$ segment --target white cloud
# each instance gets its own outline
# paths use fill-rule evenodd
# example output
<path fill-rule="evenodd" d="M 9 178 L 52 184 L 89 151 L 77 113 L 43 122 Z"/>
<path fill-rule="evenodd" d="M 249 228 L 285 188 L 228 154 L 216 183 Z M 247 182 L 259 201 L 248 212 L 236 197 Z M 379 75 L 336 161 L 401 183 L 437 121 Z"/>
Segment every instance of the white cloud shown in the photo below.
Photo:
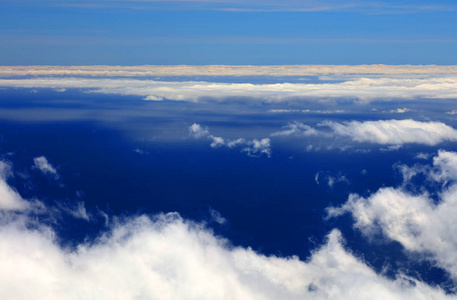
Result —
<path fill-rule="evenodd" d="M 47 175 L 51 175 L 57 179 L 59 176 L 56 169 L 52 166 L 44 156 L 42 156 L 34 158 L 34 165 L 31 167 L 40 170 L 43 174 Z"/>
<path fill-rule="evenodd" d="M 277 132 L 272 133 L 271 136 L 283 136 L 296 135 L 307 136 L 318 135 L 318 131 L 310 126 L 299 122 L 293 122 L 283 127 L 285 130 Z"/>
<path fill-rule="evenodd" d="M 78 219 L 82 219 L 86 221 L 91 221 L 91 214 L 87 212 L 85 205 L 85 203 L 81 201 L 79 201 L 72 205 L 68 204 L 60 204 L 59 207 L 60 209 L 73 217 Z"/>
<path fill-rule="evenodd" d="M 293 109 L 273 109 L 269 110 L 269 112 L 274 113 L 294 113 L 301 112 L 301 110 Z"/>
<path fill-rule="evenodd" d="M 211 220 L 219 224 L 225 224 L 227 221 L 219 212 L 211 208 L 210 209 Z"/>
<path fill-rule="evenodd" d="M 272 152 L 271 150 L 271 146 L 270 139 L 268 138 L 264 138 L 260 140 L 254 139 L 251 141 L 244 142 L 248 146 L 244 148 L 243 147 L 242 151 L 247 153 L 249 157 L 250 156 L 255 157 L 259 157 L 260 155 L 265 154 L 269 157 L 270 157 Z"/>
<path fill-rule="evenodd" d="M 448 113 L 446 114 L 456 115 L 457 114 L 457 110 L 453 110 L 445 113 Z"/>
<path fill-rule="evenodd" d="M 207 136 L 209 133 L 208 129 L 203 127 L 200 125 L 196 123 L 194 123 L 189 127 L 189 131 L 190 135 L 196 138 L 201 138 L 199 137 Z"/>
<path fill-rule="evenodd" d="M 346 176 L 340 173 L 333 175 L 323 172 L 320 171 L 315 174 L 315 181 L 318 185 L 322 183 L 325 183 L 329 188 L 333 188 L 333 186 L 337 183 L 341 183 L 350 184 L 350 183 Z"/>
<path fill-rule="evenodd" d="M 8 177 L 12 176 L 11 165 L 3 161 L 0 161 L 0 210 L 7 211 L 21 211 L 30 208 L 30 204 L 20 196 L 18 192 L 8 185 L 6 181 Z"/>
<path fill-rule="evenodd" d="M 211 139 L 212 141 L 210 145 L 212 148 L 227 147 L 229 148 L 242 147 L 242 152 L 246 152 L 248 156 L 254 157 L 258 157 L 264 154 L 270 157 L 272 152 L 271 149 L 271 143 L 269 138 L 257 139 L 248 140 L 243 138 L 239 138 L 234 140 L 227 139 L 209 134 L 209 129 L 200 125 L 200 124 L 195 123 L 189 127 L 190 135 L 197 138 L 201 138 L 205 137 Z"/>
<path fill-rule="evenodd" d="M 403 144 L 413 143 L 433 146 L 446 141 L 457 141 L 457 130 L 441 122 L 422 122 L 409 119 L 403 120 L 389 120 L 367 121 L 362 122 L 356 121 L 339 122 L 325 121 L 318 124 L 316 128 L 310 126 L 299 122 L 292 122 L 283 127 L 283 130 L 271 133 L 270 137 L 289 136 L 299 136 L 310 137 L 315 136 L 323 138 L 329 138 L 333 140 L 337 137 L 348 138 L 354 142 L 386 145 L 387 147 L 379 149 L 382 151 L 395 151 L 401 148 Z M 308 145 L 307 151 L 317 150 L 321 148 L 312 145 Z M 348 144 L 340 148 L 341 152 L 348 148 Z M 333 145 L 326 147 L 331 151 Z"/>
<path fill-rule="evenodd" d="M 134 149 L 133 151 L 141 155 L 149 155 L 149 152 L 143 150 L 138 148 Z"/>
<path fill-rule="evenodd" d="M 358 78 L 347 78 L 344 82 L 324 83 L 286 83 L 264 84 L 238 83 L 224 83 L 200 81 L 183 81 L 177 82 L 127 78 L 85 78 L 70 77 L 66 78 L 58 77 L 19 79 L 0 79 L 0 87 L 66 89 L 71 88 L 86 89 L 87 92 L 96 93 L 128 95 L 139 96 L 146 100 L 159 101 L 163 99 L 194 102 L 204 102 L 213 101 L 218 102 L 231 101 L 235 98 L 249 102 L 256 101 L 262 101 L 272 103 L 277 103 L 285 101 L 314 101 L 318 99 L 325 101 L 339 101 L 343 99 L 359 102 L 369 102 L 374 100 L 387 101 L 394 99 L 440 98 L 449 99 L 457 98 L 457 77 L 449 75 L 413 79 L 407 78 L 371 78 L 361 74 Z"/>
<path fill-rule="evenodd" d="M 417 153 L 415 157 L 416 159 L 420 159 L 427 160 L 430 156 L 430 154 L 421 152 L 419 153 Z"/>
<path fill-rule="evenodd" d="M 399 145 L 408 143 L 412 143 L 430 145 L 434 145 L 446 141 L 453 141 L 457 140 L 457 130 L 441 122 L 421 122 L 409 119 L 404 120 L 390 120 L 368 121 L 363 122 L 353 121 L 341 123 L 333 122 L 324 122 L 319 125 L 329 127 L 335 135 L 348 137 L 357 142 L 361 142 L 389 145 Z"/>
<path fill-rule="evenodd" d="M 4 212 L 0 216 L 0 291 L 4 299 L 131 299 L 135 298 L 158 299 L 349 299 L 455 299 L 438 288 L 429 286 L 421 281 L 399 274 L 394 281 L 376 273 L 360 259 L 344 249 L 344 241 L 338 229 L 330 232 L 324 245 L 313 251 L 311 256 L 306 262 L 294 257 L 265 256 L 248 248 L 232 246 L 227 240 L 216 236 L 202 224 L 182 219 L 177 213 L 130 217 L 120 220 L 115 217 L 105 233 L 95 239 L 78 244 L 73 250 L 59 244 L 57 233 L 33 215 Z M 444 154 L 435 164 L 443 166 L 443 175 L 450 158 Z M 226 220 L 213 210 L 211 214 L 219 223 Z M 1 174 L 8 174 L 10 167 L 2 164 L 0 168 Z"/>
<path fill-rule="evenodd" d="M 0 260 L 2 267 L 0 274 L 0 292 L 5 299 L 80 299 L 95 298 L 99 299 L 136 298 L 159 299 L 365 299 L 427 299 L 444 299 L 452 297 L 419 281 L 400 276 L 395 280 L 389 280 L 377 274 L 360 260 L 343 249 L 340 231 L 334 230 L 329 234 L 327 243 L 315 251 L 307 262 L 300 261 L 297 257 L 284 258 L 259 254 L 248 248 L 230 246 L 227 241 L 216 236 L 201 225 L 184 220 L 175 213 L 152 217 L 142 216 L 126 220 L 115 225 L 105 234 L 93 242 L 81 244 L 72 252 L 57 245 L 53 229 L 42 225 L 32 229 L 24 225 L 24 220 L 0 224 Z"/>
<path fill-rule="evenodd" d="M 13 77 L 20 76 L 53 76 L 57 75 L 74 76 L 109 77 L 118 77 L 122 76 L 126 77 L 171 76 L 315 76 L 324 74 L 328 76 L 330 75 L 383 76 L 387 75 L 403 76 L 403 78 L 411 78 L 415 76 L 442 75 L 453 75 L 457 74 L 457 66 L 417 65 L 385 65 L 379 64 L 377 65 L 289 65 L 265 66 L 257 66 L 239 65 L 235 66 L 225 65 L 209 65 L 205 66 L 189 65 L 164 66 L 156 65 L 130 66 L 0 66 L 0 76 L 3 77 L 9 76 Z"/>
<path fill-rule="evenodd" d="M 397 151 L 403 146 L 400 144 L 396 144 L 394 145 L 390 145 L 384 148 L 380 148 L 380 151 L 383 152 L 388 152 Z"/>
<path fill-rule="evenodd" d="M 338 208 L 332 207 L 328 209 L 328 217 L 335 217 L 347 212 L 351 213 L 355 221 L 354 227 L 358 229 L 366 236 L 371 238 L 380 233 L 389 239 L 399 242 L 408 251 L 422 255 L 423 259 L 428 259 L 448 271 L 452 278 L 457 282 L 457 237 L 455 233 L 457 229 L 457 183 L 457 153 L 453 152 L 439 151 L 438 155 L 433 159 L 433 166 L 429 167 L 417 165 L 411 168 L 403 166 L 404 180 L 407 182 L 417 174 L 422 173 L 426 175 L 428 179 L 444 184 L 438 195 L 439 198 L 437 204 L 426 191 L 421 194 L 412 194 L 402 187 L 396 188 L 382 188 L 367 198 L 356 195 L 351 195 L 346 203 Z"/>
<path fill-rule="evenodd" d="M 336 114 L 343 113 L 346 111 L 342 110 L 315 110 L 305 109 L 301 110 L 295 109 L 270 109 L 269 112 L 274 113 L 301 113 L 320 114 Z"/>
<path fill-rule="evenodd" d="M 400 113 L 400 114 L 412 111 L 411 109 L 405 108 L 399 108 L 395 109 L 387 111 L 387 112 L 392 113 Z"/>
<path fill-rule="evenodd" d="M 210 145 L 212 148 L 216 148 L 222 146 L 226 144 L 225 140 L 221 137 L 217 137 L 212 135 L 209 135 L 210 138 L 214 140 L 213 141 Z"/>

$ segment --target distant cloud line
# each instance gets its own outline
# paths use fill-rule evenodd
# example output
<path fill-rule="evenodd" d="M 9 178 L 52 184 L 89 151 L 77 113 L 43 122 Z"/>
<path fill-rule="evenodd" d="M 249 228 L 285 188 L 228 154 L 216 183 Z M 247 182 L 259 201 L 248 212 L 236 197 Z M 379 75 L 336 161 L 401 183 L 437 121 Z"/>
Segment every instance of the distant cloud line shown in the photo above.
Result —
<path fill-rule="evenodd" d="M 109 78 L 39 77 L 28 79 L 0 79 L 0 87 L 28 88 L 32 89 L 41 88 L 50 88 L 60 92 L 70 88 L 83 89 L 87 92 L 95 93 L 139 96 L 146 100 L 157 101 L 168 100 L 194 102 L 223 102 L 236 100 L 245 102 L 262 101 L 272 103 L 315 100 L 326 101 L 337 101 L 343 99 L 355 102 L 365 103 L 373 101 L 383 101 L 421 99 L 421 98 L 450 99 L 457 98 L 457 76 L 448 76 L 440 77 L 436 76 L 428 78 L 369 78 L 365 77 L 355 78 L 347 78 L 344 82 L 324 83 L 286 83 L 264 84 L 240 83 L 225 83 L 205 81 L 166 81 L 126 78 Z"/>
<path fill-rule="evenodd" d="M 157 65 L 131 66 L 109 66 L 105 65 L 93 66 L 0 66 L 0 77 L 11 76 L 24 76 L 28 75 L 39 76 L 93 76 L 116 77 L 123 76 L 127 77 L 168 76 L 298 76 L 335 75 L 416 75 L 457 74 L 457 66 L 453 65 L 446 66 L 430 65 L 386 65 L 378 64 L 376 65 L 262 65 L 258 66 L 248 65 L 167 65 L 163 66 Z"/>

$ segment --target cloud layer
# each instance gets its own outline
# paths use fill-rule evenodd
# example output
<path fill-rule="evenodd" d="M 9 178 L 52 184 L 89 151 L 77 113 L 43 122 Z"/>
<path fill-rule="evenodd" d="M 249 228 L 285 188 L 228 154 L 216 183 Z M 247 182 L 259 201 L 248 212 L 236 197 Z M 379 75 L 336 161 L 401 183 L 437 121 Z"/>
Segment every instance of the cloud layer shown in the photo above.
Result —
<path fill-rule="evenodd" d="M 86 78 L 79 78 L 73 77 L 63 78 L 55 77 L 23 79 L 0 79 L 0 87 L 31 88 L 50 88 L 58 90 L 71 88 L 88 89 L 94 93 L 129 95 L 140 96 L 147 100 L 171 100 L 195 102 L 230 101 L 237 99 L 247 101 L 263 101 L 273 103 L 288 101 L 302 101 L 319 99 L 323 101 L 334 101 L 344 99 L 352 101 L 367 102 L 376 100 L 381 101 L 389 101 L 395 99 L 440 98 L 446 99 L 457 98 L 457 76 L 445 75 L 447 76 L 413 79 L 388 77 L 372 78 L 361 76 L 354 78 L 346 78 L 344 82 L 337 81 L 333 83 L 286 83 L 264 84 L 240 83 L 222 83 L 202 81 L 159 81 L 142 79 Z"/>
<path fill-rule="evenodd" d="M 259 66 L 239 65 L 235 66 L 225 65 L 208 65 L 204 66 L 188 65 L 176 65 L 164 66 L 156 65 L 134 66 L 20 66 L 0 66 L 0 77 L 9 76 L 25 76 L 29 75 L 38 76 L 48 76 L 63 75 L 67 76 L 120 77 L 120 76 L 131 77 L 166 76 L 310 76 L 334 74 L 339 75 L 353 74 L 360 75 L 402 75 L 406 77 L 413 75 L 424 75 L 449 74 L 453 75 L 457 74 L 457 66 L 417 65 L 380 65 L 289 65 L 267 66 Z"/>

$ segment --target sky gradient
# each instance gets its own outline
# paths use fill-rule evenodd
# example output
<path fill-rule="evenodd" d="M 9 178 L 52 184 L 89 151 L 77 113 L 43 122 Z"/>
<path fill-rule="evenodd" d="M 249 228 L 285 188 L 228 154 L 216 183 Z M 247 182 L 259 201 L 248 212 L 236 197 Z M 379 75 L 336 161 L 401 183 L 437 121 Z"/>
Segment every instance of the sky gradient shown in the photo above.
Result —
<path fill-rule="evenodd" d="M 457 21 L 455 17 L 457 7 L 453 1 L 394 1 L 361 2 L 349 1 L 239 1 L 104 1 L 100 0 L 88 1 L 59 0 L 55 1 L 3 0 L 0 4 L 0 65 L 91 65 L 96 64 L 119 65 L 168 64 L 251 64 L 255 65 L 298 64 L 457 64 Z"/>

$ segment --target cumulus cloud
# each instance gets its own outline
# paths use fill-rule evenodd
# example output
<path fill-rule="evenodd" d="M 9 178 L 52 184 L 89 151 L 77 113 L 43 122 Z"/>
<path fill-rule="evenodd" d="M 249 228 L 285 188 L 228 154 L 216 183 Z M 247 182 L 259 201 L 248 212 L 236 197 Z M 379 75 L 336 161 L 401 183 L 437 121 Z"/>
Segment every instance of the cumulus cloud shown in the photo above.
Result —
<path fill-rule="evenodd" d="M 56 169 L 49 163 L 46 157 L 42 156 L 34 158 L 34 165 L 31 167 L 40 170 L 43 174 L 47 175 L 51 175 L 57 179 L 59 176 Z"/>
<path fill-rule="evenodd" d="M 41 219 L 29 214 L 16 214 L 6 211 L 0 215 L 0 262 L 2 266 L 0 273 L 0 293 L 4 299 L 78 299 L 95 298 L 99 299 L 136 298 L 159 299 L 345 299 L 451 299 L 456 297 L 446 294 L 440 289 L 400 274 L 393 281 L 376 273 L 366 264 L 344 248 L 344 241 L 340 232 L 336 229 L 330 232 L 324 244 L 314 250 L 306 262 L 294 257 L 266 256 L 248 248 L 231 245 L 229 241 L 217 236 L 203 224 L 183 219 L 178 213 L 113 218 L 106 231 L 97 238 L 88 240 L 71 248 L 61 245 L 58 234 Z M 226 221 L 217 211 L 211 210 L 211 217 L 221 224 Z M 437 165 L 446 165 L 450 159 L 444 152 L 442 157 L 436 161 Z M 0 164 L 0 174 L 10 174 L 10 165 Z M 442 168 L 443 178 L 449 175 L 448 168 Z M 82 204 L 79 210 L 85 210 Z"/>
<path fill-rule="evenodd" d="M 189 128 L 190 135 L 196 138 L 203 138 L 203 137 L 211 139 L 212 141 L 210 145 L 213 148 L 226 147 L 230 148 L 241 147 L 241 151 L 252 157 L 258 157 L 264 154 L 269 157 L 271 156 L 271 142 L 269 138 L 257 139 L 248 140 L 243 138 L 232 140 L 210 134 L 208 127 L 201 126 L 200 124 L 194 123 Z"/>
<path fill-rule="evenodd" d="M 242 151 L 247 153 L 249 157 L 250 156 L 255 157 L 259 157 L 260 155 L 265 154 L 269 157 L 270 157 L 272 152 L 271 150 L 271 146 L 270 139 L 268 138 L 264 138 L 260 140 L 254 139 L 251 141 L 247 141 L 245 144 L 248 146 L 244 148 L 243 147 Z"/>
<path fill-rule="evenodd" d="M 141 216 L 127 219 L 112 226 L 108 233 L 91 242 L 81 244 L 72 251 L 58 246 L 53 230 L 43 225 L 36 226 L 32 229 L 17 221 L 0 225 L 0 259 L 2 266 L 0 273 L 0 291 L 6 299 L 68 299 L 93 298 L 114 299 L 118 298 L 179 299 L 337 299 L 427 299 L 431 297 L 438 299 L 448 298 L 442 291 L 410 278 L 400 276 L 395 280 L 389 280 L 377 274 L 359 259 L 343 249 L 341 233 L 337 229 L 328 234 L 327 243 L 315 251 L 307 263 L 295 257 L 264 256 L 248 248 L 230 246 L 228 241 L 216 236 L 202 225 L 184 220 L 176 212 L 153 217 Z"/>
<path fill-rule="evenodd" d="M 18 192 L 8 185 L 6 181 L 8 177 L 12 176 L 11 165 L 3 161 L 0 161 L 0 210 L 7 211 L 20 211 L 28 209 L 30 207 L 28 202 L 21 197 Z"/>
<path fill-rule="evenodd" d="M 455 217 L 457 213 L 457 152 L 439 151 L 438 155 L 434 157 L 432 166 L 422 166 L 418 165 L 411 167 L 403 166 L 403 171 L 405 183 L 400 187 L 396 188 L 390 187 L 382 188 L 367 198 L 356 195 L 351 195 L 346 203 L 339 207 L 328 208 L 328 217 L 335 217 L 345 213 L 351 213 L 355 221 L 354 226 L 366 236 L 371 238 L 380 234 L 391 240 L 399 242 L 407 251 L 422 255 L 423 258 L 429 260 L 449 272 L 454 281 L 457 282 L 457 234 L 457 221 Z M 408 182 L 419 173 L 425 174 L 428 180 L 442 183 L 442 187 L 438 195 L 438 202 L 431 198 L 430 194 L 425 191 L 418 193 L 409 192 L 405 187 Z"/>
<path fill-rule="evenodd" d="M 196 102 L 221 101 L 230 101 L 234 98 L 247 101 L 262 101 L 272 103 L 277 103 L 285 101 L 307 101 L 319 99 L 323 101 L 339 101 L 343 99 L 356 100 L 360 102 L 367 102 L 375 100 L 384 101 L 389 101 L 393 99 L 441 98 L 449 99 L 457 98 L 457 77 L 447 75 L 443 77 L 436 77 L 412 79 L 408 78 L 370 78 L 361 76 L 360 78 L 350 78 L 343 82 L 323 83 L 286 83 L 264 84 L 240 83 L 227 83 L 200 81 L 181 81 L 177 82 L 127 78 L 79 78 L 75 77 L 63 78 L 59 77 L 14 79 L 0 79 L 0 87 L 65 89 L 72 88 L 84 89 L 89 92 L 94 93 L 114 94 L 140 96 L 147 100 L 159 101 L 165 99 L 170 100 Z"/>
<path fill-rule="evenodd" d="M 330 128 L 336 136 L 348 137 L 357 142 L 364 143 L 370 143 L 388 145 L 399 145 L 409 143 L 431 145 L 435 145 L 445 141 L 453 141 L 457 140 L 457 130 L 441 122 L 421 122 L 410 119 L 404 120 L 390 120 L 368 121 L 363 122 L 353 121 L 341 123 L 328 121 L 320 124 L 321 126 Z"/>
<path fill-rule="evenodd" d="M 199 137 L 207 136 L 209 133 L 208 129 L 201 126 L 200 124 L 194 123 L 189 127 L 189 131 L 190 135 L 196 138 L 201 138 Z"/>

